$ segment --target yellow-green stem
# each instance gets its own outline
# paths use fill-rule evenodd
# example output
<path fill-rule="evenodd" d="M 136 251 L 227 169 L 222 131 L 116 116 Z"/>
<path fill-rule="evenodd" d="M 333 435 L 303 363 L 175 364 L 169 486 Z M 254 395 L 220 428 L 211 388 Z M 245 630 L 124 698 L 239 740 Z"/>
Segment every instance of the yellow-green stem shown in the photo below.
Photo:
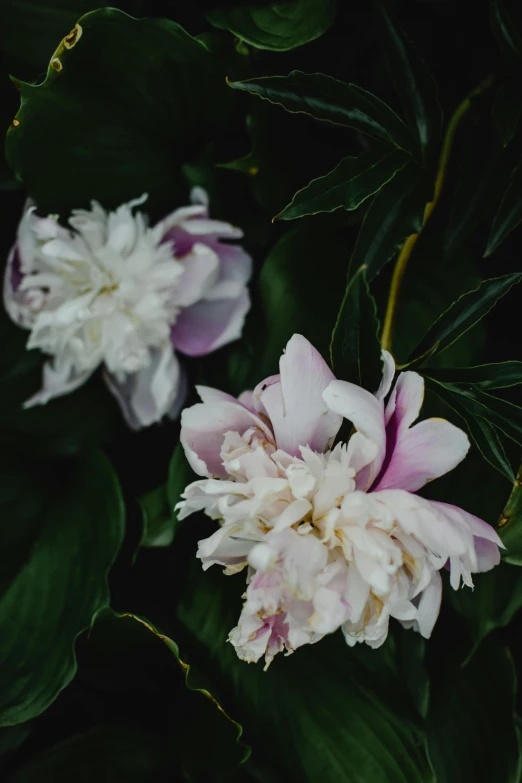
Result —
<path fill-rule="evenodd" d="M 404 274 L 410 257 L 416 242 L 421 233 L 424 229 L 431 214 L 440 197 L 443 188 L 452 147 L 457 128 L 461 120 L 471 106 L 473 98 L 485 91 L 492 84 L 492 77 L 488 77 L 464 99 L 452 116 L 446 132 L 439 160 L 434 186 L 433 199 L 426 204 L 420 232 L 412 234 L 406 239 L 397 260 L 392 277 L 384 323 L 381 338 L 381 347 L 386 350 L 391 350 L 394 327 L 399 295 Z"/>

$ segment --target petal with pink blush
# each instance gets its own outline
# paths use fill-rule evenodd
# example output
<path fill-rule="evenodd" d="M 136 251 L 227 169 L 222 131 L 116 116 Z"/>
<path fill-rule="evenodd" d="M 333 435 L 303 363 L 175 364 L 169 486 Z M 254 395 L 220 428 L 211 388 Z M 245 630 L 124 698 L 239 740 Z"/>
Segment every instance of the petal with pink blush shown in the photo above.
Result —
<path fill-rule="evenodd" d="M 239 403 L 226 400 L 217 400 L 213 402 L 199 403 L 184 410 L 181 417 L 181 434 L 180 439 L 189 462 L 196 473 L 203 476 L 226 478 L 228 474 L 222 464 L 221 451 L 225 434 L 230 431 L 242 434 L 251 427 L 257 427 L 264 433 L 268 440 L 272 441 L 272 434 L 263 422 Z"/>
<path fill-rule="evenodd" d="M 247 312 L 250 307 L 250 299 L 247 289 L 236 299 L 208 300 L 202 300 L 182 311 L 172 329 L 171 334 L 172 343 L 177 350 L 189 356 L 201 356 L 207 354 L 240 337 Z"/>
<path fill-rule="evenodd" d="M 429 419 L 421 422 L 410 429 L 406 429 L 395 433 L 395 442 L 392 446 L 390 460 L 374 489 L 400 489 L 415 492 L 428 482 L 441 476 L 453 469 L 463 460 L 469 449 L 469 441 L 467 436 L 461 429 L 442 419 Z M 389 439 L 392 421 L 394 414 L 386 430 Z"/>
<path fill-rule="evenodd" d="M 323 393 L 323 398 L 332 411 L 348 419 L 363 436 L 374 443 L 376 448 L 376 456 L 373 462 L 362 470 L 358 478 L 358 488 L 361 489 L 369 487 L 378 474 L 385 455 L 386 441 L 383 403 L 369 392 L 354 384 L 344 381 L 335 380 L 330 383 Z M 361 478 L 364 473 L 364 482 Z"/>
<path fill-rule="evenodd" d="M 219 270 L 219 257 L 211 248 L 201 243 L 196 243 L 189 254 L 179 260 L 184 269 L 175 291 L 175 300 L 177 305 L 184 308 L 192 305 L 205 296 L 214 285 L 217 279 Z"/>
<path fill-rule="evenodd" d="M 278 447 L 292 455 L 300 455 L 299 446 L 309 446 L 313 451 L 322 452 L 330 447 L 342 423 L 342 417 L 329 409 L 322 396 L 324 390 L 335 377 L 317 350 L 302 335 L 294 335 L 288 343 L 285 352 L 280 360 L 280 382 L 274 382 L 260 394 L 260 401 L 264 406 L 271 420 Z"/>
<path fill-rule="evenodd" d="M 160 421 L 164 416 L 173 412 L 177 414 L 184 400 L 186 389 L 181 368 L 169 341 L 163 348 L 151 351 L 151 360 L 149 365 L 135 373 L 122 374 L 106 373 L 107 385 L 118 401 L 125 419 L 132 429 L 139 429 Z"/>
<path fill-rule="evenodd" d="M 398 429 L 401 430 L 408 428 L 418 418 L 423 401 L 424 395 L 424 379 L 417 373 L 409 371 L 400 374 L 397 381 L 387 406 L 386 407 L 385 418 L 387 425 L 392 415 L 395 415 Z"/>

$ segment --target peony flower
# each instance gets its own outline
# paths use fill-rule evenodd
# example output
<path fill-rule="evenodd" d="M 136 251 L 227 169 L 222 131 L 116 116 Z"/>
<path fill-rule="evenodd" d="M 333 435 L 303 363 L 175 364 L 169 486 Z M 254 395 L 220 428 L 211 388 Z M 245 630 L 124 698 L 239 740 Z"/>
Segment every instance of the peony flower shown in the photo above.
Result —
<path fill-rule="evenodd" d="M 74 210 L 65 229 L 54 216 L 38 217 L 33 206 L 25 211 L 7 265 L 4 287 L 5 306 L 13 321 L 31 331 L 27 347 L 39 349 L 53 357 L 44 365 L 42 389 L 25 403 L 26 407 L 43 403 L 80 387 L 100 365 L 104 365 L 107 384 L 116 397 L 129 424 L 136 429 L 160 420 L 166 414 L 177 415 L 183 402 L 185 385 L 176 350 L 188 356 L 202 356 L 239 337 L 250 304 L 247 283 L 251 274 L 251 259 L 241 247 L 220 240 L 241 238 L 242 232 L 229 224 L 209 219 L 207 195 L 201 188 L 192 189 L 192 205 L 177 210 L 150 228 L 143 213 L 133 210 L 146 200 L 146 195 L 108 213 L 95 201 L 89 210 Z"/>
<path fill-rule="evenodd" d="M 202 402 L 182 411 L 181 441 L 190 464 L 202 478 L 187 487 L 178 506 L 180 519 L 201 510 L 220 524 L 215 533 L 199 543 L 198 555 L 205 569 L 219 563 L 229 575 L 246 569 L 247 585 L 242 613 L 229 638 L 241 659 L 257 662 L 264 654 L 267 665 L 284 648 L 288 654 L 304 644 L 315 642 L 341 627 L 349 646 L 361 641 L 376 649 L 386 640 L 390 617 L 429 638 L 439 612 L 441 597 L 440 568 L 447 566 L 454 590 L 461 582 L 472 587 L 472 573 L 489 570 L 499 562 L 500 538 L 489 524 L 455 506 L 427 500 L 415 493 L 427 483 L 453 469 L 465 456 L 470 445 L 464 432 L 443 419 L 431 419 L 415 424 L 423 401 L 424 381 L 416 372 L 401 372 L 386 403 L 396 369 L 391 354 L 383 352 L 384 378 L 375 395 L 351 383 L 336 380 L 318 352 L 301 335 L 293 335 L 280 361 L 280 374 L 269 378 L 237 399 L 206 386 L 198 389 Z M 332 444 L 345 417 L 356 430 L 347 443 Z"/>

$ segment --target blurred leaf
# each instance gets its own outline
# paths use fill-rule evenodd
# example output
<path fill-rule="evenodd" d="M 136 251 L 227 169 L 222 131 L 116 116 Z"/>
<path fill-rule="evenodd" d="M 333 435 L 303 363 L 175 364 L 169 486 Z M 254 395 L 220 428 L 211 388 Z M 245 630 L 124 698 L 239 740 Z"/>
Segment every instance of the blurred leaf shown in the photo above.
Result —
<path fill-rule="evenodd" d="M 170 512 L 170 516 L 172 528 L 172 537 L 174 537 L 177 526 L 179 524 L 178 517 L 175 507 L 181 499 L 181 495 L 188 485 L 199 478 L 194 472 L 190 466 L 185 455 L 181 442 L 178 441 L 174 450 L 169 466 L 166 488 L 166 495 L 167 505 Z"/>
<path fill-rule="evenodd" d="M 512 173 L 510 182 L 500 203 L 500 205 L 493 220 L 484 257 L 487 257 L 496 251 L 511 231 L 512 231 L 519 225 L 522 220 L 522 161 L 515 168 Z"/>
<path fill-rule="evenodd" d="M 512 20 L 501 0 L 492 0 L 490 7 L 490 16 L 493 33 L 499 46 L 508 60 L 515 62 L 520 61 L 522 57 L 522 38 L 516 29 Z"/>
<path fill-rule="evenodd" d="M 425 755 L 422 719 L 405 695 L 403 680 L 395 668 L 391 644 L 387 644 L 369 654 L 363 645 L 349 649 L 340 633 L 326 637 L 316 645 L 303 647 L 289 657 L 278 656 L 266 673 L 260 665 L 248 665 L 237 658 L 231 645 L 226 643 L 227 634 L 237 621 L 241 594 L 244 587 L 244 576 L 226 577 L 215 568 L 204 573 L 196 561 L 186 582 L 177 614 L 199 643 L 205 655 L 213 662 L 223 681 L 223 687 L 242 713 L 244 723 L 266 755 L 270 754 L 282 769 L 286 779 L 330 783 L 430 783 L 433 779 Z"/>
<path fill-rule="evenodd" d="M 207 142 L 216 124 L 227 114 L 227 92 L 218 59 L 174 22 L 163 19 L 135 19 L 114 9 L 102 9 L 85 15 L 54 53 L 45 81 L 39 85 L 20 82 L 21 107 L 8 133 L 6 155 L 13 170 L 24 182 L 29 194 L 44 212 L 65 214 L 72 208 L 84 207 L 92 198 L 101 201 L 106 208 L 113 208 L 146 192 L 150 194 L 148 206 L 173 204 L 176 198 L 186 197 L 180 166 Z M 220 112 L 213 111 L 219 102 Z"/>
<path fill-rule="evenodd" d="M 408 366 L 418 363 L 421 358 L 429 352 L 431 356 L 441 352 L 447 348 L 480 320 L 494 307 L 498 300 L 508 292 L 512 286 L 522 280 L 522 273 L 516 273 L 497 278 L 493 278 L 483 281 L 478 288 L 463 295 L 450 306 L 434 323 L 410 355 L 408 361 Z M 433 347 L 434 351 L 430 352 Z"/>
<path fill-rule="evenodd" d="M 401 171 L 375 195 L 364 218 L 350 262 L 350 268 L 356 269 L 364 264 L 367 269 L 366 273 L 368 281 L 372 280 L 395 254 L 409 235 L 420 230 L 426 199 L 420 184 L 416 167 L 411 163 Z"/>
<path fill-rule="evenodd" d="M 287 342 L 294 333 L 302 333 L 322 354 L 324 358 L 328 356 L 331 335 L 346 284 L 346 237 L 334 230 L 329 216 L 318 216 L 312 223 L 302 222 L 283 236 L 272 249 L 262 267 L 259 279 L 263 324 L 257 325 L 253 351 L 252 372 L 244 388 L 251 388 L 262 379 L 278 371 L 279 359 Z M 328 274 L 322 273 L 326 243 L 328 248 Z"/>
<path fill-rule="evenodd" d="M 142 783 L 148 783 L 157 776 L 161 777 L 165 775 L 165 750 L 157 737 L 141 727 L 111 723 L 97 726 L 49 748 L 16 771 L 9 779 L 9 783 L 68 783 L 72 780 Z"/>
<path fill-rule="evenodd" d="M 474 578 L 474 589 L 448 590 L 448 595 L 453 606 L 458 613 L 469 632 L 473 643 L 468 659 L 475 653 L 484 638 L 496 629 L 507 626 L 522 607 L 522 573 L 516 566 L 508 564 L 505 551 L 501 549 L 503 557 L 500 565 L 485 573 L 477 574 Z"/>
<path fill-rule="evenodd" d="M 460 384 L 464 385 L 471 384 L 476 388 L 483 390 L 497 389 L 522 384 L 522 361 L 507 361 L 498 363 L 487 364 L 470 367 L 461 367 L 442 369 L 426 367 L 423 372 L 432 378 L 443 383 Z"/>
<path fill-rule="evenodd" d="M 349 281 L 345 293 L 332 335 L 330 349 L 332 371 L 338 378 L 349 381 L 371 391 L 376 391 L 379 386 L 382 374 L 381 361 L 381 349 L 378 337 L 379 324 L 374 300 L 371 294 L 366 280 L 365 267 L 361 267 Z"/>
<path fill-rule="evenodd" d="M 253 47 L 277 51 L 285 51 L 307 43 L 321 36 L 333 22 L 335 14 L 335 0 L 283 0 L 280 2 L 263 5 L 240 5 L 212 10 L 206 13 L 207 20 L 216 27 L 228 30 L 240 39 Z"/>
<path fill-rule="evenodd" d="M 514 479 L 512 467 L 506 455 L 504 447 L 494 426 L 490 419 L 491 415 L 489 409 L 483 406 L 479 406 L 465 394 L 461 391 L 460 387 L 434 380 L 426 376 L 427 386 L 433 391 L 460 416 L 464 419 L 471 438 L 486 461 L 510 481 Z"/>
<path fill-rule="evenodd" d="M 177 761 L 184 774 L 179 779 L 194 781 L 204 780 L 221 781 L 228 780 L 239 765 L 249 757 L 250 749 L 241 741 L 242 727 L 226 713 L 213 694 L 208 689 L 208 682 L 201 672 L 181 659 L 179 647 L 172 639 L 155 628 L 150 621 L 130 613 L 117 614 L 107 608 L 97 614 L 89 637 L 87 650 L 97 657 L 91 660 L 91 668 L 96 664 L 98 684 L 107 678 L 115 691 L 128 689 L 145 690 L 152 708 L 157 702 L 158 725 L 152 724 L 158 739 L 163 738 L 170 758 Z M 142 717 L 138 710 L 129 717 L 143 725 Z"/>
<path fill-rule="evenodd" d="M 416 136 L 421 156 L 425 155 L 429 145 L 437 142 L 442 124 L 442 115 L 438 100 L 438 87 L 427 67 L 390 13 L 389 9 L 379 0 L 377 6 L 385 28 L 389 54 L 389 69 L 404 110 L 408 124 Z"/>
<path fill-rule="evenodd" d="M 505 148 L 511 142 L 515 133 L 522 111 L 522 100 L 520 94 L 520 77 L 518 74 L 508 82 L 500 86 L 495 97 L 492 109 L 493 114 L 500 136 L 502 144 Z"/>
<path fill-rule="evenodd" d="M 522 566 L 522 465 L 521 465 L 509 498 L 499 520 L 498 531 L 507 550 L 504 556 L 505 561 L 514 565 Z M 519 597 L 522 595 L 522 590 L 512 592 L 518 593 Z M 513 600 L 517 599 L 513 594 Z"/>
<path fill-rule="evenodd" d="M 433 683 L 431 701 L 428 719 L 429 755 L 435 771 L 437 783 L 454 783 L 466 780 L 475 783 L 490 783 L 495 780 L 504 783 L 518 783 L 520 771 L 517 733 L 514 724 L 514 700 L 516 685 L 515 672 L 509 651 L 489 640 L 484 642 L 468 664 L 462 667 L 448 651 L 440 678 Z"/>
<path fill-rule="evenodd" d="M 234 89 L 244 91 L 281 106 L 289 112 L 308 114 L 316 119 L 350 127 L 407 151 L 411 150 L 412 140 L 407 127 L 389 106 L 374 95 L 353 84 L 348 84 L 322 74 L 308 74 L 293 70 L 288 76 L 261 77 L 244 81 L 227 82 Z"/>
<path fill-rule="evenodd" d="M 297 192 L 288 206 L 274 218 L 288 220 L 316 214 L 320 212 L 330 212 L 342 207 L 347 210 L 355 210 L 366 199 L 378 191 L 395 176 L 397 172 L 407 164 L 408 156 L 398 150 L 392 152 L 385 148 L 373 148 L 357 157 L 346 157 L 329 173 L 312 181 L 304 188 Z"/>
<path fill-rule="evenodd" d="M 108 460 L 100 453 L 85 454 L 76 461 L 62 464 L 45 473 L 42 466 L 34 465 L 31 473 L 28 460 L 16 462 L 16 454 L 3 449 L 0 494 L 4 543 L 0 560 L 2 592 L 0 596 L 1 678 L 0 725 L 10 725 L 27 721 L 45 710 L 74 676 L 76 669 L 74 646 L 76 637 L 88 627 L 95 612 L 108 601 L 107 573 L 116 556 L 124 535 L 124 508 L 116 476 Z"/>
<path fill-rule="evenodd" d="M 169 546 L 172 542 L 174 538 L 174 523 L 170 507 L 167 496 L 167 490 L 165 485 L 160 485 L 159 487 L 143 495 L 138 499 L 143 513 L 143 535 L 139 546 L 152 547 L 160 547 Z"/>

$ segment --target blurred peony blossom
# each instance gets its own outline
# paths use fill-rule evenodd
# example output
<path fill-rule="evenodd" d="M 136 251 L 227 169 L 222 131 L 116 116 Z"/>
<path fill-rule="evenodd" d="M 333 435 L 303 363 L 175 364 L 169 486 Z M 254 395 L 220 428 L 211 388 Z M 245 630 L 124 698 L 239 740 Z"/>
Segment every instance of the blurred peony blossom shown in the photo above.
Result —
<path fill-rule="evenodd" d="M 424 380 L 415 372 L 400 373 L 390 394 L 395 372 L 393 357 L 383 351 L 384 379 L 375 394 L 348 382 L 336 380 L 321 356 L 303 336 L 293 335 L 280 361 L 280 374 L 263 380 L 253 392 L 245 392 L 239 399 L 205 386 L 198 389 L 202 402 L 182 411 L 181 441 L 190 464 L 203 479 L 188 485 L 177 508 L 181 519 L 201 509 L 220 525 L 214 534 L 199 543 L 198 555 L 205 569 L 219 563 L 229 575 L 247 568 L 247 585 L 242 613 L 229 638 L 239 657 L 251 663 L 264 656 L 267 666 L 280 650 L 292 651 L 341 628 L 349 646 L 361 641 L 376 649 L 386 640 L 390 616 L 429 638 L 439 613 L 441 598 L 440 568 L 447 567 L 452 588 L 473 585 L 471 573 L 489 570 L 499 563 L 501 541 L 491 525 L 453 505 L 427 500 L 415 493 L 427 483 L 453 469 L 465 456 L 470 445 L 464 432 L 443 419 L 429 419 L 414 425 L 423 402 Z M 347 443 L 332 444 L 345 417 L 356 429 Z"/>
<path fill-rule="evenodd" d="M 221 241 L 240 238 L 243 232 L 229 224 L 209 218 L 207 194 L 199 187 L 191 192 L 192 205 L 178 209 L 150 228 L 143 213 L 134 209 L 144 203 L 146 195 L 108 213 L 95 201 L 89 210 L 74 210 L 65 229 L 54 216 L 40 218 L 32 205 L 27 208 L 20 223 L 17 240 L 9 255 L 4 285 L 4 304 L 13 321 L 30 331 L 27 349 L 39 349 L 53 357 L 44 365 L 42 389 L 24 404 L 28 408 L 77 389 L 103 364 L 108 387 L 117 398 L 128 424 L 137 429 L 159 421 L 164 415 L 177 416 L 184 401 L 186 383 L 176 352 L 191 356 L 203 356 L 240 337 L 250 302 L 247 284 L 251 275 L 251 257 L 239 246 Z"/>

